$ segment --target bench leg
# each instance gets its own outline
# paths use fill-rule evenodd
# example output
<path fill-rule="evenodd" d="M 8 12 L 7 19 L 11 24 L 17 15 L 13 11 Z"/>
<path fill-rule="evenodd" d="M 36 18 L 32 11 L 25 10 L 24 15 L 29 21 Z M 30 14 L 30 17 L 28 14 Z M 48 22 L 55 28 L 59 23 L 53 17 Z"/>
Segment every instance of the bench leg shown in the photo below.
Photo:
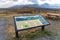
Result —
<path fill-rule="evenodd" d="M 44 26 L 43 27 L 42 25 L 41 30 L 44 31 Z"/>

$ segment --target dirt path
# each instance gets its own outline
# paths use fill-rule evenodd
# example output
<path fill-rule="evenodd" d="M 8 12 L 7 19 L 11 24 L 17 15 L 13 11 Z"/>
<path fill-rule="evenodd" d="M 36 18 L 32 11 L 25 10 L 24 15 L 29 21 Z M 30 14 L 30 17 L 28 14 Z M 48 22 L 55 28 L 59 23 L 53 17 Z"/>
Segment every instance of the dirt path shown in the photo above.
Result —
<path fill-rule="evenodd" d="M 0 40 L 5 40 L 6 36 L 6 29 L 5 24 L 6 26 L 5 18 L 0 18 Z"/>

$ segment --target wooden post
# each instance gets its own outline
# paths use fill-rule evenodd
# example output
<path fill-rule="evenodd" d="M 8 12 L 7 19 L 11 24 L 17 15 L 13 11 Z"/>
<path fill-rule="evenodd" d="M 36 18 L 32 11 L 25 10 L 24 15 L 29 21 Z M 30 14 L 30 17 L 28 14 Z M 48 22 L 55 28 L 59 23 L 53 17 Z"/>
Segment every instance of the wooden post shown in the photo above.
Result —
<path fill-rule="evenodd" d="M 16 38 L 20 37 L 18 35 L 18 31 L 16 31 Z"/>
<path fill-rule="evenodd" d="M 44 26 L 43 27 L 42 25 L 41 30 L 44 31 Z"/>

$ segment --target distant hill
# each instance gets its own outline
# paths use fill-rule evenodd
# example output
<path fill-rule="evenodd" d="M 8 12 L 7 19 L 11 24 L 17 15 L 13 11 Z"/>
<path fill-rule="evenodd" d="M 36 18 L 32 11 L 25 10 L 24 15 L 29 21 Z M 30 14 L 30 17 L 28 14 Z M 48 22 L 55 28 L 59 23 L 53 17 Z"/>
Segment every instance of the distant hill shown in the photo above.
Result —
<path fill-rule="evenodd" d="M 12 7 L 9 8 L 18 8 L 29 7 L 37 7 L 35 8 L 41 7 L 37 4 L 32 4 L 28 5 L 16 5 Z"/>
<path fill-rule="evenodd" d="M 52 8 L 55 7 L 55 5 L 50 5 L 47 3 L 45 3 L 41 5 L 36 4 L 24 5 L 16 5 L 12 7 L 8 8 L 0 8 L 0 12 L 2 10 L 3 12 L 3 10 L 7 11 L 5 10 L 10 11 L 27 11 L 32 10 L 30 11 L 34 10 L 38 10 L 36 11 L 43 10 L 60 10 L 59 8 Z M 56 7 L 57 7 L 58 6 L 56 6 Z"/>
<path fill-rule="evenodd" d="M 45 3 L 39 6 L 42 8 L 50 8 L 50 5 L 47 3 Z"/>
<path fill-rule="evenodd" d="M 24 5 L 16 5 L 12 7 L 9 8 L 18 8 L 29 7 L 41 8 L 48 9 L 54 9 L 55 10 L 60 9 L 60 6 L 56 4 L 55 5 L 51 5 L 47 3 L 45 3 L 41 5 L 36 4 Z"/>

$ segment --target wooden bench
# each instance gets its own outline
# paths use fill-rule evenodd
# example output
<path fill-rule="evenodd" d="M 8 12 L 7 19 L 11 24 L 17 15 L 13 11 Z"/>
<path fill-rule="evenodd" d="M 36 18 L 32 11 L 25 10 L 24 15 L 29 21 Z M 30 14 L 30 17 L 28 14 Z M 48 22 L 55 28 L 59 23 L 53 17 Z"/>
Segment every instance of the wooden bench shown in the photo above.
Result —
<path fill-rule="evenodd" d="M 48 13 L 47 12 L 48 18 L 54 18 L 52 19 L 59 18 L 60 18 L 60 14 Z"/>

